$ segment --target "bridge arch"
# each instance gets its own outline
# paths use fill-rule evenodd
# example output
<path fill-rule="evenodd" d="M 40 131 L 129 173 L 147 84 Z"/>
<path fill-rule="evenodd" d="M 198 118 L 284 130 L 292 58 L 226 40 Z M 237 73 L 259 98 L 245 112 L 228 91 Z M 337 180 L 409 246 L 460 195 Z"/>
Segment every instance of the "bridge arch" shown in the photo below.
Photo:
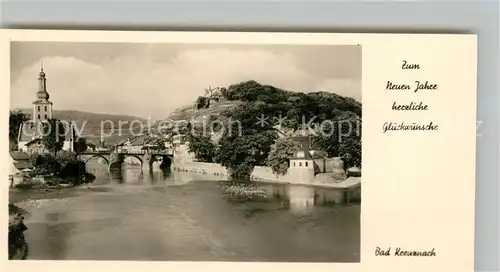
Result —
<path fill-rule="evenodd" d="M 93 154 L 95 155 L 89 155 L 85 160 L 84 158 L 84 163 L 87 164 L 87 162 L 94 158 L 101 158 L 105 160 L 108 165 L 110 164 L 109 161 L 109 160 L 106 156 L 98 154 Z"/>
<path fill-rule="evenodd" d="M 132 157 L 138 159 L 140 162 L 142 168 L 144 161 L 143 163 L 143 158 L 142 160 L 141 156 L 137 155 L 132 155 L 124 154 L 124 158 L 128 157 Z"/>
<path fill-rule="evenodd" d="M 166 169 L 170 169 L 171 165 L 172 165 L 173 159 L 171 156 L 162 156 L 162 162 L 160 166 L 161 168 Z"/>

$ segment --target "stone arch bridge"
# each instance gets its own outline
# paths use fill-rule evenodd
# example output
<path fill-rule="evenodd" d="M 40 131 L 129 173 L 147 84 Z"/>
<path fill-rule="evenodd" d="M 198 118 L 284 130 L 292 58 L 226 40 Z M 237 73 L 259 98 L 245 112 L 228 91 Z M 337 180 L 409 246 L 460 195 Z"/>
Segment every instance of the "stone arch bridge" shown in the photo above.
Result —
<path fill-rule="evenodd" d="M 142 168 L 152 169 L 153 162 L 157 161 L 161 161 L 160 168 L 165 169 L 170 169 L 173 159 L 173 150 L 145 150 L 133 152 L 128 152 L 125 150 L 118 152 L 108 152 L 101 151 L 80 153 L 78 157 L 86 163 L 92 159 L 97 158 L 102 158 L 107 164 L 110 171 L 116 170 L 120 170 L 124 161 L 126 157 L 133 157 L 139 160 Z"/>

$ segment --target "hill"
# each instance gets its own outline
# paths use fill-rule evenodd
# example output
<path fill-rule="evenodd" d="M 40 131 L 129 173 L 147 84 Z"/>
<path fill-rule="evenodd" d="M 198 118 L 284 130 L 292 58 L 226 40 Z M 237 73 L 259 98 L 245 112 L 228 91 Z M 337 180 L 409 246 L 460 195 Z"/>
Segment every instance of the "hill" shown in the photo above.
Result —
<path fill-rule="evenodd" d="M 222 90 L 222 95 L 229 100 L 238 100 L 253 103 L 257 103 L 271 105 L 280 105 L 282 110 L 293 109 L 310 116 L 321 115 L 326 119 L 331 116 L 334 110 L 344 112 L 349 111 L 361 117 L 361 103 L 353 98 L 339 95 L 335 93 L 322 91 L 305 93 L 288 91 L 269 85 L 263 85 L 255 81 L 252 80 L 234 84 Z"/>
<path fill-rule="evenodd" d="M 185 124 L 193 122 L 197 123 L 205 119 L 215 119 L 226 118 L 234 113 L 234 110 L 249 113 L 256 110 L 259 116 L 264 113 L 269 116 L 285 116 L 287 120 L 282 125 L 289 128 L 298 129 L 302 122 L 302 117 L 317 117 L 317 122 L 334 119 L 340 117 L 356 116 L 361 117 L 361 103 L 355 99 L 324 91 L 305 93 L 288 91 L 269 85 L 264 85 L 252 80 L 231 85 L 227 87 L 217 88 L 215 94 L 218 99 L 215 103 L 210 102 L 209 108 L 203 108 L 195 109 L 195 103 L 203 104 L 200 99 L 210 99 L 209 96 L 201 97 L 193 104 L 176 109 L 167 119 L 174 122 L 182 121 Z"/>
<path fill-rule="evenodd" d="M 206 116 L 218 116 L 227 110 L 234 108 L 244 103 L 240 101 L 223 101 L 209 108 L 202 108 L 195 111 L 194 106 L 186 106 L 175 110 L 167 119 L 174 121 L 182 121 L 180 120 L 189 121 L 193 120 L 197 121 L 202 119 Z"/>
<path fill-rule="evenodd" d="M 198 134 L 187 135 L 190 145 L 190 151 L 195 154 L 197 160 L 205 162 L 216 162 L 231 170 L 231 177 L 237 179 L 249 179 L 251 173 L 255 166 L 262 166 L 272 164 L 279 167 L 287 163 L 297 144 L 294 139 L 286 139 L 291 149 L 290 153 L 276 146 L 279 137 L 277 129 L 307 133 L 305 126 L 313 125 L 316 132 L 323 132 L 308 138 L 309 144 L 312 149 L 321 151 L 329 157 L 342 157 L 345 166 L 361 166 L 361 122 L 362 106 L 360 102 L 352 98 L 325 91 L 304 93 L 284 90 L 274 86 L 261 84 L 255 81 L 251 80 L 231 85 L 226 88 L 216 88 L 217 92 L 206 91 L 207 96 L 199 97 L 192 107 L 187 107 L 177 110 L 172 118 L 186 118 L 190 116 L 211 114 L 210 119 L 227 119 L 235 122 L 221 125 L 232 129 L 223 130 L 222 135 L 217 136 L 217 144 L 212 143 L 213 138 Z M 211 101 L 220 101 L 221 96 L 224 102 L 212 104 Z M 198 108 L 208 107 L 209 109 L 195 110 L 194 105 Z M 238 134 L 234 136 L 233 129 L 238 129 Z M 220 107 L 225 104 L 229 107 Z M 275 156 L 271 158 L 272 151 Z M 230 111 L 226 110 L 232 107 Z"/>

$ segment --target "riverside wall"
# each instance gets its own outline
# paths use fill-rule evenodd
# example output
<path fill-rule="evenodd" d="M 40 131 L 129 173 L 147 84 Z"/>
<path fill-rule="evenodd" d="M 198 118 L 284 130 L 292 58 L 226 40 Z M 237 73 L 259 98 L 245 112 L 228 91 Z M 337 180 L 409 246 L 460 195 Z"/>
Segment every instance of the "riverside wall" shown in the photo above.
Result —
<path fill-rule="evenodd" d="M 285 175 L 278 175 L 274 173 L 270 167 L 260 166 L 256 166 L 251 174 L 250 179 L 256 181 L 260 181 L 279 182 L 297 184 L 315 184 L 315 174 L 314 167 L 290 167 Z M 214 163 L 197 162 L 193 161 L 193 155 L 188 150 L 187 145 L 176 146 L 174 159 L 170 168 L 174 171 L 180 171 L 193 172 L 203 174 L 212 174 L 218 176 L 229 177 L 229 172 L 225 167 L 220 164 Z M 343 166 L 340 158 L 335 158 L 324 161 L 320 167 L 323 171 L 327 170 L 340 170 Z M 334 183 L 335 179 L 329 178 L 330 182 L 326 181 L 320 183 Z"/>
<path fill-rule="evenodd" d="M 314 169 L 305 169 L 289 168 L 285 175 L 279 175 L 274 173 L 270 167 L 256 166 L 253 171 L 251 177 L 252 180 L 262 180 L 277 181 L 291 183 L 312 183 L 314 179 L 315 174 L 314 173 Z"/>
<path fill-rule="evenodd" d="M 229 174 L 226 168 L 221 165 L 216 163 L 194 162 L 186 162 L 174 161 L 174 162 L 170 168 L 174 171 L 183 171 L 201 173 L 211 174 L 215 174 L 223 176 L 229 176 Z"/>
<path fill-rule="evenodd" d="M 291 169 L 284 175 L 278 175 L 274 173 L 270 167 L 256 166 L 251 175 L 251 180 L 275 181 L 291 183 L 311 183 L 314 179 L 314 170 L 298 169 Z M 218 175 L 223 176 L 229 176 L 229 173 L 225 167 L 216 163 L 194 162 L 187 162 L 175 161 L 172 165 L 172 171 L 183 171 Z"/>

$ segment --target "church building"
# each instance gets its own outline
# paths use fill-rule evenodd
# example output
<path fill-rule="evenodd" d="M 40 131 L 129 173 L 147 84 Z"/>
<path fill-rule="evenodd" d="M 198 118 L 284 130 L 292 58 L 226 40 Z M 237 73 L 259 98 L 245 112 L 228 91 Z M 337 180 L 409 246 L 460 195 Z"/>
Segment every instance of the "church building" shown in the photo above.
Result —
<path fill-rule="evenodd" d="M 38 90 L 36 93 L 36 99 L 33 103 L 33 108 L 31 118 L 31 120 L 24 122 L 19 129 L 18 142 L 18 150 L 26 152 L 29 154 L 36 153 L 41 153 L 48 152 L 43 145 L 41 140 L 44 131 L 42 125 L 48 120 L 53 118 L 52 112 L 53 108 L 53 103 L 49 100 L 50 96 L 47 90 L 46 81 L 46 77 L 42 66 L 38 79 Z M 74 124 L 68 121 L 60 120 L 64 124 L 65 130 L 64 141 L 62 150 L 70 151 L 74 151 L 74 146 L 76 138 Z"/>

